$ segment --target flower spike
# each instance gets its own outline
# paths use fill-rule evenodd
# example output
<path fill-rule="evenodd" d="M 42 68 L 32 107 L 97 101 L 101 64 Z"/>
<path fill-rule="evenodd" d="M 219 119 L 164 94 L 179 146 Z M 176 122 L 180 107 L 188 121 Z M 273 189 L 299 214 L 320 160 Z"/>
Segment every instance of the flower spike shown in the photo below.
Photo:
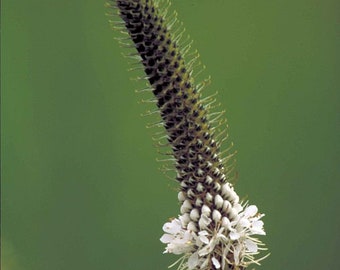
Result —
<path fill-rule="evenodd" d="M 209 80 L 196 84 L 193 75 L 197 64 L 198 53 L 191 54 L 192 59 L 188 59 L 191 42 L 184 44 L 180 44 L 184 31 L 174 29 L 182 24 L 177 22 L 176 13 L 167 16 L 167 9 L 162 11 L 160 6 L 164 1 L 166 6 L 170 1 L 142 0 L 110 0 L 108 6 L 116 10 L 138 54 L 138 58 L 142 65 L 151 90 L 155 98 L 152 100 L 158 108 L 162 121 L 155 124 L 164 127 L 166 133 L 165 138 L 172 150 L 173 157 L 169 161 L 174 161 L 177 174 L 176 180 L 181 184 L 178 199 L 181 204 L 179 216 L 164 224 L 163 228 L 164 234 L 159 240 L 166 245 L 164 253 L 170 253 L 181 255 L 180 259 L 171 266 L 177 265 L 179 270 L 213 270 L 217 269 L 226 270 L 243 270 L 252 264 L 259 264 L 260 259 L 255 258 L 263 248 L 263 244 L 255 235 L 265 235 L 262 218 L 265 214 L 259 214 L 256 206 L 241 202 L 229 178 L 231 166 L 223 162 L 230 160 L 234 154 L 227 151 L 226 157 L 222 157 L 220 146 L 225 136 L 215 127 L 225 123 L 220 119 L 224 113 L 209 113 L 215 98 L 201 98 L 201 89 L 208 84 Z"/>

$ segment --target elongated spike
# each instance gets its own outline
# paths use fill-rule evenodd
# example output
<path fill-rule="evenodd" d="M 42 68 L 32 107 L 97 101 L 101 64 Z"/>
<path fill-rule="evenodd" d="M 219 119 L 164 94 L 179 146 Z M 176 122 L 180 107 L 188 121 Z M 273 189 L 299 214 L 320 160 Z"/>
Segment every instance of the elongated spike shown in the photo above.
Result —
<path fill-rule="evenodd" d="M 122 23 L 116 22 L 112 16 L 112 24 L 124 36 L 118 39 L 123 47 L 135 47 L 135 52 L 128 57 L 135 62 L 130 70 L 144 69 L 144 75 L 137 76 L 136 80 L 147 80 L 151 86 L 138 92 L 152 92 L 153 98 L 140 100 L 141 102 L 155 104 L 157 109 L 146 111 L 143 116 L 159 115 L 159 120 L 146 126 L 149 128 L 164 128 L 165 132 L 159 133 L 152 138 L 158 148 L 167 147 L 162 152 L 158 149 L 158 154 L 164 156 L 156 161 L 167 164 L 160 168 L 165 175 L 172 172 L 177 174 L 169 178 L 177 180 L 180 186 L 180 217 L 165 224 L 163 228 L 166 233 L 160 240 L 168 245 L 166 252 L 184 255 L 178 262 L 179 266 L 178 270 L 245 269 L 252 263 L 259 263 L 254 257 L 261 248 L 262 243 L 253 237 L 254 234 L 265 234 L 259 220 L 263 215 L 257 213 L 256 206 L 241 205 L 239 198 L 229 181 L 232 171 L 234 178 L 235 159 L 233 158 L 236 152 L 229 152 L 230 147 L 222 152 L 222 143 L 229 138 L 226 131 L 227 123 L 223 116 L 225 111 L 210 111 L 217 108 L 215 94 L 202 99 L 201 93 L 210 83 L 210 77 L 197 84 L 195 80 L 205 68 L 199 60 L 198 52 L 191 49 L 192 41 L 188 35 L 185 39 L 185 29 L 177 18 L 177 12 L 168 12 L 171 1 L 151 0 L 109 0 L 108 6 L 116 9 Z"/>

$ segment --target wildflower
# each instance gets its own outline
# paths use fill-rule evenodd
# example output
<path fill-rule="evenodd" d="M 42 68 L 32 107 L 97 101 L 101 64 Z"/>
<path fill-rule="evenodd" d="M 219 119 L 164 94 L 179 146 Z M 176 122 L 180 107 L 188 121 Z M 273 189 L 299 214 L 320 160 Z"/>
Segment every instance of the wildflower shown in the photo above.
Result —
<path fill-rule="evenodd" d="M 221 138 L 224 134 L 215 135 L 218 126 L 222 123 L 219 119 L 222 113 L 209 113 L 214 99 L 209 97 L 202 100 L 200 91 L 207 85 L 207 80 L 196 85 L 193 76 L 195 64 L 198 55 L 187 53 L 191 46 L 190 42 L 180 49 L 182 32 L 177 30 L 177 36 L 173 36 L 172 32 L 176 23 L 176 16 L 167 17 L 167 12 L 159 9 L 161 1 L 155 0 L 109 0 L 109 6 L 116 8 L 125 28 L 133 43 L 154 97 L 151 101 L 155 103 L 158 108 L 166 134 L 165 138 L 171 149 L 177 172 L 176 179 L 179 183 L 181 188 L 178 198 L 181 204 L 180 211 L 180 216 L 164 224 L 163 229 L 165 233 L 160 239 L 166 246 L 164 253 L 170 253 L 183 255 L 179 262 L 179 270 L 189 269 L 212 270 L 245 269 L 249 264 L 260 262 L 255 257 L 263 244 L 254 236 L 259 235 L 265 235 L 261 219 L 264 214 L 259 214 L 256 205 L 243 205 L 233 187 L 229 182 L 230 166 L 226 166 L 224 159 L 229 160 L 233 154 L 223 158 L 220 150 Z"/>
<path fill-rule="evenodd" d="M 221 222 L 214 228 L 207 223 L 201 222 L 198 226 L 201 230 L 195 232 L 187 228 L 180 220 L 184 220 L 187 218 L 182 216 L 167 223 L 163 227 L 165 234 L 161 237 L 161 241 L 167 245 L 165 253 L 183 254 L 183 258 L 188 258 L 187 262 L 182 262 L 179 269 L 203 269 L 207 270 L 214 269 L 220 269 L 224 270 L 231 269 L 241 269 L 246 267 L 252 263 L 258 263 L 254 256 L 258 254 L 259 246 L 263 245 L 259 240 L 253 237 L 253 235 L 265 235 L 262 218 L 264 214 L 259 214 L 256 205 L 245 206 L 244 210 L 239 212 L 234 220 L 230 221 L 226 216 L 222 218 Z M 199 220 L 211 220 L 209 217 L 210 213 L 204 205 L 201 210 L 201 217 Z M 244 209 L 240 204 L 237 209 Z M 196 221 L 189 221 L 198 223 L 196 218 Z"/>

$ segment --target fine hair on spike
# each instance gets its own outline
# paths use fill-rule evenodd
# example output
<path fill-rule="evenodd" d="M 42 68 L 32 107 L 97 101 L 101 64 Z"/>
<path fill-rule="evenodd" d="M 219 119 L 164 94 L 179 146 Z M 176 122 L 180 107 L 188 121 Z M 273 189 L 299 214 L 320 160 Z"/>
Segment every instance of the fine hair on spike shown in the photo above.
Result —
<path fill-rule="evenodd" d="M 217 92 L 211 96 L 201 97 L 203 91 L 210 83 L 210 77 L 199 82 L 195 82 L 205 69 L 199 60 L 199 53 L 192 49 L 192 41 L 189 36 L 185 37 L 185 29 L 177 18 L 177 13 L 171 10 L 169 0 L 109 0 L 107 4 L 113 29 L 123 37 L 118 39 L 121 46 L 134 50 L 125 56 L 133 61 L 131 71 L 142 69 L 144 74 L 138 76 L 137 80 L 148 81 L 148 87 L 136 91 L 149 96 L 141 100 L 142 103 L 150 103 L 154 106 L 142 115 L 149 117 L 159 115 L 158 119 L 146 126 L 150 128 L 162 128 L 163 132 L 156 132 L 152 138 L 158 147 L 166 147 L 167 151 L 159 152 L 164 157 L 156 160 L 166 163 L 160 168 L 166 176 L 178 182 L 179 189 L 178 198 L 181 204 L 179 216 L 165 223 L 163 227 L 164 233 L 160 240 L 166 245 L 165 253 L 174 253 L 182 256 L 171 267 L 177 265 L 178 270 L 245 270 L 250 264 L 257 264 L 268 255 L 257 259 L 260 250 L 265 250 L 261 241 L 254 235 L 265 235 L 262 218 L 265 214 L 260 214 L 256 206 L 241 201 L 233 187 L 232 183 L 237 175 L 234 171 L 236 151 L 232 151 L 232 142 L 226 150 L 221 150 L 222 143 L 228 139 L 227 122 L 224 117 L 225 111 L 213 111 L 220 105 L 215 103 Z M 167 172 L 175 172 L 174 176 L 170 176 Z"/>

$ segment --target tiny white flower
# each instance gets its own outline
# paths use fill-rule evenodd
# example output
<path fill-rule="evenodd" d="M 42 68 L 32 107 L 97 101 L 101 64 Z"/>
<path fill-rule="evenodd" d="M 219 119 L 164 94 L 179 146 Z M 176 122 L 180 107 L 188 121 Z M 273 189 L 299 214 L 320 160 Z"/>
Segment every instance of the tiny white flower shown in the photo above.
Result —
<path fill-rule="evenodd" d="M 214 202 L 217 207 L 218 208 L 222 208 L 223 204 L 223 200 L 224 201 L 222 197 L 220 195 L 216 195 L 214 201 Z"/>
<path fill-rule="evenodd" d="M 189 212 L 192 208 L 192 206 L 189 200 L 185 200 L 182 205 L 180 211 L 181 211 L 181 215 L 182 214 Z"/>
<path fill-rule="evenodd" d="M 178 219 L 174 219 L 170 222 L 168 222 L 163 225 L 163 231 L 165 231 L 165 232 L 170 234 L 174 234 L 178 233 L 181 229 L 181 224 L 179 220 Z"/>
<path fill-rule="evenodd" d="M 231 230 L 231 223 L 227 217 L 223 217 L 222 220 L 222 226 L 227 229 L 230 230 Z"/>
<path fill-rule="evenodd" d="M 166 244 L 167 244 L 167 246 L 165 250 L 165 253 L 169 253 L 180 254 L 188 252 L 192 249 L 192 245 L 193 235 L 190 230 L 186 230 L 182 228 L 181 223 L 179 219 L 174 219 L 170 222 L 166 223 L 163 227 L 164 232 L 166 232 L 160 239 L 160 241 Z"/>
<path fill-rule="evenodd" d="M 199 218 L 199 212 L 197 208 L 193 208 L 195 209 L 192 209 L 190 213 L 190 217 L 193 221 L 197 221 Z"/>
<path fill-rule="evenodd" d="M 206 200 L 209 202 L 212 202 L 213 196 L 212 197 L 211 193 L 207 192 L 206 196 Z"/>
<path fill-rule="evenodd" d="M 185 194 L 183 193 L 185 192 L 180 191 L 178 194 L 178 199 L 180 202 L 184 202 L 184 201 L 186 198 Z"/>
<path fill-rule="evenodd" d="M 208 174 L 205 181 L 207 184 L 211 184 L 213 181 L 213 180 Z"/>
<path fill-rule="evenodd" d="M 231 189 L 230 188 L 229 184 L 227 183 L 226 183 L 222 185 L 222 187 L 221 191 L 222 195 L 226 195 L 229 194 Z"/>
<path fill-rule="evenodd" d="M 198 183 L 196 187 L 196 190 L 199 192 L 203 192 L 204 190 L 204 186 L 200 183 Z"/>
<path fill-rule="evenodd" d="M 215 182 L 214 184 L 214 188 L 217 192 L 218 191 L 221 189 L 221 185 L 217 182 Z"/>
<path fill-rule="evenodd" d="M 213 210 L 212 216 L 214 221 L 217 223 L 221 220 L 222 216 L 220 212 L 219 211 L 215 209 L 216 210 Z"/>
<path fill-rule="evenodd" d="M 186 227 L 188 223 L 189 223 L 191 219 L 190 220 L 190 215 L 188 213 L 184 213 L 186 214 L 180 216 L 179 219 L 182 227 Z"/>
<path fill-rule="evenodd" d="M 189 223 L 187 227 L 187 228 L 189 231 L 193 231 L 196 232 L 197 230 L 197 226 L 196 228 L 195 222 L 192 221 L 190 222 Z"/>
<path fill-rule="evenodd" d="M 197 207 L 201 207 L 203 203 L 203 201 L 199 198 L 197 198 L 195 202 L 195 204 Z"/>
<path fill-rule="evenodd" d="M 208 227 L 212 220 L 206 216 L 207 215 L 202 214 L 200 219 L 199 220 L 198 225 L 199 223 L 199 228 L 202 230 L 206 229 Z"/>
<path fill-rule="evenodd" d="M 223 206 L 222 207 L 223 211 L 227 212 L 231 207 L 231 205 L 229 201 L 225 200 L 224 199 Z"/>
<path fill-rule="evenodd" d="M 203 205 L 202 210 L 201 210 L 203 215 L 209 216 L 211 212 L 210 208 L 206 205 Z"/>
<path fill-rule="evenodd" d="M 203 170 L 199 168 L 197 171 L 197 175 L 200 176 L 201 176 L 205 173 L 204 172 Z"/>

